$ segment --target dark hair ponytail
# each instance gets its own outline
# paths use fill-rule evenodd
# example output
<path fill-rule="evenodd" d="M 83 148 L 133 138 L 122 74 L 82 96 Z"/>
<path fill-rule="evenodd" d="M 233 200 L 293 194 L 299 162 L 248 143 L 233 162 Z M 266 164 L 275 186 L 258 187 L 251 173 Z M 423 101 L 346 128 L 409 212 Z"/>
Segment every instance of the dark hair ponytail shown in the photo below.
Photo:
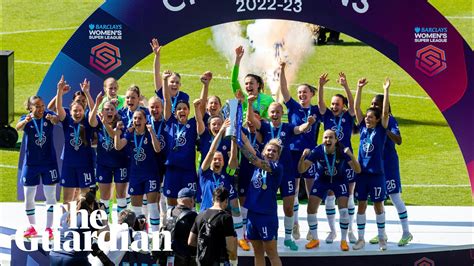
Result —
<path fill-rule="evenodd" d="M 335 94 L 334 96 L 341 98 L 343 102 L 343 104 L 347 109 L 348 105 L 348 100 L 344 95 L 340 94 Z"/>
<path fill-rule="evenodd" d="M 258 91 L 260 92 L 264 92 L 264 82 L 262 78 L 262 77 L 259 76 L 255 74 L 248 74 L 247 73 L 246 78 L 249 77 L 254 78 L 257 82 L 259 86 L 258 87 Z"/>
<path fill-rule="evenodd" d="M 35 95 L 31 96 L 30 96 L 25 103 L 26 109 L 27 111 L 31 111 L 30 108 L 32 104 L 33 101 L 38 99 L 42 100 L 43 99 L 39 96 Z"/>

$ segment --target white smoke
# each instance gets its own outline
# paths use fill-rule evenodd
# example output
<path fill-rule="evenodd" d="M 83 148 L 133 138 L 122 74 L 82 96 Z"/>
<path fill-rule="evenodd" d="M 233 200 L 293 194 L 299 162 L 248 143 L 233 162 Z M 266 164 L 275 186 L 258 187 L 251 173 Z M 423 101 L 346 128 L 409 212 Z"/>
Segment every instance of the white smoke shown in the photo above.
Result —
<path fill-rule="evenodd" d="M 213 39 L 213 44 L 216 50 L 225 56 L 228 60 L 230 65 L 233 65 L 235 58 L 235 48 L 241 45 L 245 48 L 245 53 L 241 62 L 239 82 L 242 81 L 242 77 L 249 73 L 253 73 L 261 76 L 265 79 L 267 88 L 269 87 L 273 96 L 276 100 L 281 101 L 281 96 L 279 92 L 279 61 L 284 61 L 287 63 L 286 70 L 286 76 L 289 84 L 295 81 L 298 69 L 305 58 L 311 55 L 314 51 L 312 33 L 307 24 L 293 21 L 261 19 L 251 24 L 247 25 L 245 37 L 242 25 L 238 22 L 228 23 L 212 27 Z"/>

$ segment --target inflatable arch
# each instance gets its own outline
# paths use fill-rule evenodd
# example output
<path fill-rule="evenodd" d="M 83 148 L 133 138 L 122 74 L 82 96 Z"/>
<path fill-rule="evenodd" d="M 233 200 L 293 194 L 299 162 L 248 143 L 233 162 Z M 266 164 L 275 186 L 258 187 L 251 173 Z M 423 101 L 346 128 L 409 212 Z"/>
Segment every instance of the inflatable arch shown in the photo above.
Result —
<path fill-rule="evenodd" d="M 101 88 L 104 78 L 111 76 L 119 78 L 150 53 L 149 41 L 157 35 L 163 45 L 194 31 L 218 24 L 235 21 L 265 18 L 291 20 L 323 25 L 352 36 L 375 48 L 400 66 L 423 87 L 444 115 L 454 133 L 462 152 L 468 170 L 473 196 L 474 192 L 474 113 L 472 106 L 474 99 L 474 60 L 473 52 L 467 43 L 445 17 L 426 1 L 400 0 L 375 1 L 371 0 L 194 0 L 106 0 L 77 30 L 63 48 L 48 71 L 37 94 L 46 99 L 52 99 L 59 76 L 63 73 L 71 84 L 78 84 L 86 77 L 91 80 L 92 88 Z M 416 33 L 440 33 L 438 39 L 432 39 L 427 42 L 417 42 Z"/>

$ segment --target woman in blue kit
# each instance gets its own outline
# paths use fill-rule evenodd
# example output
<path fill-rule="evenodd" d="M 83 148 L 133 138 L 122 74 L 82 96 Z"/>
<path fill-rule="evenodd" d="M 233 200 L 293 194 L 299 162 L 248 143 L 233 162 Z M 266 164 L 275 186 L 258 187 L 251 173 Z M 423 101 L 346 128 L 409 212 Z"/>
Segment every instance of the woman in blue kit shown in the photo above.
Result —
<path fill-rule="evenodd" d="M 63 186 L 63 199 L 64 203 L 70 203 L 74 198 L 76 189 L 81 188 L 81 194 L 87 193 L 91 185 L 95 185 L 95 179 L 93 161 L 93 151 L 91 145 L 93 129 L 90 125 L 85 113 L 85 106 L 80 102 L 76 101 L 71 103 L 68 113 L 62 105 L 64 88 L 66 84 L 63 75 L 57 86 L 56 105 L 59 119 L 62 123 L 65 141 L 61 158 L 63 162 L 61 174 L 61 186 Z M 82 91 L 86 94 L 88 98 L 92 98 L 89 91 L 90 84 L 86 79 L 80 84 Z"/>
<path fill-rule="evenodd" d="M 114 141 L 115 149 L 120 150 L 126 147 L 129 158 L 129 187 L 128 191 L 131 196 L 131 208 L 137 216 L 142 215 L 142 204 L 143 196 L 146 194 L 149 203 L 154 203 L 147 206 L 150 210 L 150 219 L 152 231 L 158 231 L 160 220 L 160 216 L 157 204 L 159 200 L 160 181 L 157 175 L 159 171 L 156 156 L 161 150 L 160 143 L 152 126 L 147 124 L 146 115 L 143 110 L 136 110 L 133 115 L 132 129 L 126 131 L 124 136 L 121 137 L 123 131 L 119 128 L 115 129 Z"/>
<path fill-rule="evenodd" d="M 170 98 L 171 110 L 172 114 L 175 114 L 178 102 L 189 102 L 189 95 L 179 89 L 182 87 L 180 74 L 175 72 L 171 72 L 171 76 L 169 76 L 165 82 L 169 88 L 170 92 Z M 150 44 L 154 54 L 155 54 L 154 61 L 154 70 L 155 88 L 155 92 L 158 97 L 163 100 L 165 99 L 163 88 L 163 80 L 161 76 L 160 70 L 161 66 L 160 61 L 160 54 L 162 46 L 160 46 L 158 41 L 155 37 Z"/>
<path fill-rule="evenodd" d="M 98 137 L 97 151 L 96 172 L 97 180 L 99 184 L 100 198 L 100 202 L 104 204 L 106 213 L 110 214 L 110 202 L 112 195 L 112 180 L 115 184 L 117 204 L 117 211 L 118 213 L 127 207 L 126 194 L 129 179 L 127 174 L 128 160 L 127 155 L 125 151 L 119 151 L 114 148 L 114 137 L 115 133 L 113 130 L 121 120 L 116 109 L 116 105 L 111 101 L 103 101 L 104 96 L 101 91 L 96 98 L 95 104 L 92 110 L 89 114 L 89 123 L 92 127 L 96 128 L 96 132 Z M 101 112 L 97 115 L 98 109 L 102 107 Z"/>
<path fill-rule="evenodd" d="M 285 238 L 284 245 L 288 247 L 292 250 L 296 250 L 299 248 L 292 239 L 292 231 L 294 223 L 293 209 L 295 193 L 295 179 L 296 171 L 291 167 L 294 167 L 292 160 L 290 148 L 294 136 L 301 134 L 309 129 L 316 122 L 315 115 L 308 117 L 308 121 L 298 126 L 287 123 L 282 123 L 281 120 L 283 113 L 283 107 L 278 103 L 271 103 L 268 109 L 268 111 L 270 122 L 262 122 L 255 118 L 252 105 L 256 98 L 255 96 L 249 96 L 248 101 L 249 105 L 247 111 L 247 120 L 251 122 L 259 130 L 263 137 L 263 143 L 266 143 L 272 139 L 278 139 L 283 147 L 283 150 L 280 159 L 284 169 L 283 179 L 280 186 L 280 192 L 283 199 L 283 207 L 285 215 L 284 221 L 285 229 Z"/>
<path fill-rule="evenodd" d="M 188 102 L 180 101 L 176 105 L 175 114 L 171 116 L 167 121 L 167 126 L 169 137 L 166 143 L 169 145 L 166 163 L 166 169 L 165 178 L 163 186 L 163 192 L 167 198 L 168 210 L 177 205 L 177 195 L 180 189 L 187 187 L 195 191 L 197 190 L 197 179 L 195 162 L 196 158 L 195 146 L 198 136 L 196 118 L 188 119 L 190 111 L 190 107 Z M 165 106 L 170 103 L 171 99 L 169 92 L 168 80 L 173 74 L 169 71 L 165 71 L 163 75 L 164 87 L 164 100 Z"/>
<path fill-rule="evenodd" d="M 385 142 L 387 138 L 387 130 L 389 119 L 389 93 L 390 81 L 387 77 L 383 85 L 384 91 L 384 96 L 382 112 L 377 108 L 369 108 L 364 116 L 360 107 L 361 103 L 362 89 L 367 83 L 366 78 L 361 78 L 358 83 L 355 102 L 356 115 L 360 130 L 360 142 L 358 159 L 362 169 L 361 173 L 356 175 L 356 186 L 355 190 L 358 201 L 357 223 L 358 227 L 358 239 L 352 249 L 357 250 L 362 249 L 365 245 L 364 235 L 365 231 L 366 217 L 367 199 L 369 195 L 374 203 L 374 208 L 376 215 L 376 219 L 378 230 L 379 246 L 380 250 L 387 250 L 387 243 L 385 237 L 385 215 L 383 202 L 386 197 L 386 189 L 383 160 Z"/>
<path fill-rule="evenodd" d="M 38 184 L 42 183 L 47 206 L 46 233 L 48 233 L 49 239 L 53 239 L 53 232 L 51 228 L 53 223 L 53 207 L 56 203 L 56 184 L 59 182 L 58 169 L 53 141 L 54 136 L 53 131 L 54 125 L 58 123 L 58 117 L 53 113 L 45 109 L 45 105 L 41 97 L 37 96 L 32 96 L 27 99 L 26 107 L 28 114 L 22 116 L 16 127 L 16 131 L 24 130 L 25 158 L 23 162 L 21 176 L 21 181 L 24 189 L 25 209 L 28 220 L 30 225 L 24 233 L 24 237 L 28 238 L 37 236 L 35 228 L 36 223 L 35 210 L 35 198 Z"/>
<path fill-rule="evenodd" d="M 212 72 L 208 71 L 202 74 L 200 79 L 203 86 L 201 90 L 200 99 L 202 104 L 200 106 L 199 110 L 203 115 L 203 119 L 206 123 L 210 117 L 218 116 L 222 116 L 222 103 L 220 97 L 215 95 L 208 96 L 209 87 L 212 79 Z"/>
<path fill-rule="evenodd" d="M 135 111 L 138 110 L 142 110 L 147 115 L 149 115 L 148 111 L 145 107 L 141 106 L 140 107 L 140 103 L 141 93 L 139 87 L 135 85 L 131 85 L 127 90 L 125 96 L 125 104 L 123 108 L 118 111 L 118 113 L 121 117 L 122 122 L 124 125 L 126 129 L 131 128 L 133 123 L 133 116 Z"/>
<path fill-rule="evenodd" d="M 200 187 L 202 195 L 201 212 L 212 206 L 212 197 L 214 189 L 222 184 L 230 193 L 230 204 L 234 226 L 234 228 L 237 234 L 239 246 L 246 251 L 251 250 L 244 238 L 243 229 L 243 222 L 240 209 L 237 190 L 234 186 L 234 178 L 235 170 L 238 166 L 238 149 L 234 140 L 224 139 L 222 138 L 230 124 L 230 120 L 226 120 L 224 124 L 220 126 L 219 130 L 216 135 L 212 137 L 211 145 L 205 152 L 201 151 L 204 158 L 199 169 Z M 223 140 L 229 143 L 230 148 L 220 150 L 217 148 L 222 147 Z M 200 100 L 196 100 L 195 102 L 200 102 Z M 197 110 L 199 106 L 195 105 Z M 201 115 L 197 115 L 197 119 Z M 228 163 L 225 162 L 227 158 Z"/>
<path fill-rule="evenodd" d="M 168 120 L 171 114 L 171 109 L 169 104 L 163 104 L 162 100 L 155 95 L 150 98 L 148 102 L 148 109 L 150 114 L 147 119 L 152 128 L 155 132 L 160 143 L 161 151 L 157 156 L 157 160 L 159 172 L 158 174 L 160 183 L 161 185 L 163 183 L 164 177 L 166 170 L 165 162 L 166 162 L 169 146 L 167 143 L 168 138 L 166 121 Z M 160 212 L 160 218 L 162 221 L 166 221 L 166 196 L 165 198 L 162 192 L 160 196 L 160 201 L 156 204 L 160 206 L 159 208 Z M 148 208 L 149 216 L 151 216 L 151 211 L 157 209 L 154 207 L 155 203 L 151 203 L 147 202 L 150 207 L 152 208 Z"/>
<path fill-rule="evenodd" d="M 352 151 L 351 139 L 355 117 L 353 97 L 347 82 L 346 75 L 342 72 L 340 72 L 337 82 L 344 88 L 347 98 L 340 94 L 334 95 L 331 99 L 331 104 L 329 108 L 326 105 L 324 99 L 324 85 L 329 81 L 327 73 L 320 75 L 319 82 L 318 104 L 324 127 L 324 130 L 330 129 L 336 132 L 337 137 L 344 147 L 348 147 Z M 355 210 L 354 197 L 354 189 L 355 185 L 354 172 L 346 163 L 346 176 L 349 182 L 349 200 L 348 204 L 349 218 L 349 229 L 348 234 L 350 243 L 355 243 L 357 239 L 353 233 L 352 224 Z M 336 199 L 334 194 L 331 190 L 325 200 L 326 213 L 331 231 L 326 239 L 326 243 L 332 243 L 336 237 L 335 220 L 335 201 Z M 309 234 L 307 238 L 311 238 Z"/>
<path fill-rule="evenodd" d="M 278 235 L 278 225 L 277 202 L 276 195 L 281 183 L 284 172 L 283 166 L 279 161 L 283 148 L 279 139 L 272 139 L 267 142 L 264 147 L 261 156 L 254 149 L 248 138 L 242 133 L 242 138 L 244 145 L 240 147 L 242 153 L 255 167 L 248 190 L 245 206 L 248 210 L 247 238 L 250 240 L 254 250 L 254 264 L 258 266 L 265 265 L 265 254 L 267 255 L 272 265 L 282 265 L 278 253 L 277 245 Z"/>
<path fill-rule="evenodd" d="M 248 210 L 244 207 L 248 188 L 249 187 L 251 178 L 256 167 L 244 156 L 242 156 L 242 153 L 239 153 L 239 160 L 238 183 L 238 190 L 239 200 L 241 208 L 241 212 L 243 224 L 243 231 L 246 232 L 247 216 Z M 261 154 L 263 147 L 262 141 L 263 141 L 261 133 L 257 131 L 255 126 L 249 121 L 245 122 L 247 127 L 242 129 L 243 134 L 245 134 L 254 150 Z M 241 244 L 239 240 L 239 245 Z"/>
<path fill-rule="evenodd" d="M 288 119 L 290 124 L 297 125 L 305 123 L 310 116 L 316 116 L 317 122 L 312 125 L 309 130 L 295 137 L 290 145 L 293 165 L 291 168 L 296 172 L 298 162 L 302 154 L 304 149 L 311 149 L 316 146 L 321 118 L 318 106 L 310 104 L 316 92 L 316 88 L 308 84 L 302 84 L 297 87 L 297 92 L 298 102 L 293 99 L 290 94 L 287 83 L 285 72 L 286 62 L 280 62 L 280 86 L 283 99 L 288 111 Z M 304 177 L 307 195 L 309 195 L 310 190 L 313 185 L 314 180 L 314 176 L 306 172 L 303 174 L 295 173 L 296 178 L 295 181 L 296 187 L 294 201 L 294 218 L 293 235 L 294 239 L 299 239 L 300 237 L 298 218 L 299 204 L 298 196 L 299 192 L 300 177 Z"/>
<path fill-rule="evenodd" d="M 387 140 L 385 144 L 383 160 L 387 193 L 396 209 L 398 213 L 403 232 L 402 237 L 398 243 L 398 246 L 406 246 L 413 238 L 413 237 L 409 230 L 407 210 L 404 202 L 401 197 L 401 193 L 402 191 L 398 155 L 394 144 L 401 145 L 402 139 L 397 120 L 394 117 L 391 112 L 391 108 L 389 105 L 389 118 L 387 130 Z M 372 98 L 371 107 L 382 110 L 384 96 L 380 94 Z M 370 244 L 378 244 L 378 235 L 370 240 Z"/>
<path fill-rule="evenodd" d="M 348 251 L 349 247 L 346 239 L 348 230 L 349 216 L 347 207 L 349 193 L 348 192 L 348 181 L 345 174 L 346 162 L 356 173 L 360 173 L 360 165 L 357 160 L 351 152 L 349 148 L 344 148 L 341 143 L 337 140 L 336 133 L 329 129 L 324 132 L 323 137 L 323 143 L 312 150 L 305 149 L 299 161 L 298 169 L 301 174 L 307 171 L 312 164 L 317 164 L 317 177 L 311 190 L 308 202 L 308 222 L 312 239 L 306 245 L 306 249 L 318 248 L 319 242 L 317 231 L 318 224 L 317 217 L 317 211 L 321 202 L 326 196 L 328 190 L 334 191 L 337 199 L 340 216 L 341 240 L 340 247 L 342 251 Z"/>

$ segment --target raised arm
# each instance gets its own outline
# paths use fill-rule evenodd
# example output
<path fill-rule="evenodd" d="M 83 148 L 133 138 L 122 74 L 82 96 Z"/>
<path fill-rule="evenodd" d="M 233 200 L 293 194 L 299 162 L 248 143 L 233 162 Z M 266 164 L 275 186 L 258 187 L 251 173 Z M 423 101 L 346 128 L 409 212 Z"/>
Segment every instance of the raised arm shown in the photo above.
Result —
<path fill-rule="evenodd" d="M 212 79 L 212 72 L 208 71 L 206 71 L 206 72 L 202 74 L 200 79 L 202 84 L 203 84 L 200 97 L 201 101 L 200 111 L 202 115 L 204 115 L 206 111 L 206 108 L 208 96 L 209 85 Z"/>
<path fill-rule="evenodd" d="M 362 90 L 365 85 L 369 83 L 368 82 L 365 78 L 362 78 L 358 80 L 356 95 L 355 100 L 355 115 L 359 125 L 363 119 L 363 113 L 361 108 L 361 104 Z"/>
<path fill-rule="evenodd" d="M 206 129 L 205 124 L 203 120 L 203 115 L 200 111 L 200 107 L 202 104 L 201 99 L 195 99 L 193 102 L 194 107 L 195 111 L 195 117 L 197 125 L 197 131 L 198 135 L 202 135 Z"/>
<path fill-rule="evenodd" d="M 316 117 L 313 115 L 308 117 L 308 121 L 298 126 L 295 126 L 294 129 L 294 134 L 297 135 L 298 135 L 307 131 L 311 128 L 311 127 L 316 121 Z"/>
<path fill-rule="evenodd" d="M 345 148 L 344 149 L 344 153 L 350 157 L 351 159 L 352 160 L 348 162 L 349 166 L 353 169 L 355 173 L 359 173 L 361 172 L 361 168 L 360 164 L 357 159 L 352 153 L 348 147 L 347 147 Z"/>
<path fill-rule="evenodd" d="M 90 81 L 87 80 L 87 79 L 83 79 L 85 80 L 81 83 L 80 82 L 80 87 L 83 93 L 85 94 L 89 108 L 92 108 L 94 105 L 94 101 L 90 93 Z M 100 104 L 99 102 L 98 104 Z"/>
<path fill-rule="evenodd" d="M 351 116 L 354 116 L 354 99 L 352 94 L 348 85 L 347 79 L 345 73 L 341 72 L 340 71 L 339 76 L 338 83 L 343 87 L 346 93 L 348 101 L 348 111 Z"/>
<path fill-rule="evenodd" d="M 32 114 L 30 113 L 25 116 L 25 119 L 22 120 L 17 123 L 15 128 L 18 132 L 19 131 L 23 130 L 27 123 L 29 123 L 32 119 Z"/>
<path fill-rule="evenodd" d="M 310 154 L 311 150 L 309 149 L 305 149 L 302 154 L 302 155 L 299 160 L 298 165 L 298 172 L 301 174 L 306 172 L 313 163 L 311 161 L 307 160 L 306 161 L 306 157 Z"/>
<path fill-rule="evenodd" d="M 160 67 L 161 67 L 160 62 L 160 53 L 161 47 L 158 41 L 155 37 L 150 44 L 150 45 L 155 56 L 154 57 L 154 68 L 153 66 L 154 74 L 154 79 L 155 91 L 157 92 L 161 89 L 163 85 L 163 80 L 162 82 Z"/>
<path fill-rule="evenodd" d="M 242 131 L 242 140 L 244 144 L 241 148 L 240 146 L 241 152 L 249 161 L 251 163 L 255 166 L 263 170 L 268 172 L 272 172 L 269 162 L 268 162 L 257 157 L 256 152 L 250 143 L 248 139 L 244 133 Z"/>
<path fill-rule="evenodd" d="M 155 132 L 152 127 L 151 124 L 147 124 L 146 126 L 151 136 L 152 142 L 153 147 L 155 152 L 158 153 L 161 151 L 161 147 L 160 142 L 157 137 Z"/>
<path fill-rule="evenodd" d="M 256 128 L 258 131 L 261 127 L 261 121 L 255 117 L 255 115 L 253 109 L 253 104 L 257 97 L 253 95 L 252 95 L 248 97 L 248 105 L 247 112 L 246 117 L 247 115 L 247 121 L 250 121 Z"/>
<path fill-rule="evenodd" d="M 100 119 L 106 130 L 109 135 L 109 136 L 113 137 L 115 136 L 115 132 L 111 125 L 107 123 L 106 124 L 105 117 L 101 116 L 99 116 Z M 121 127 L 119 125 L 119 123 L 122 124 L 122 122 L 120 121 L 118 122 L 117 123 L 117 127 Z"/>
<path fill-rule="evenodd" d="M 231 146 L 230 155 L 229 159 L 228 166 L 230 169 L 236 169 L 239 167 L 238 154 L 238 145 L 236 140 L 237 139 L 233 137 L 231 140 Z"/>
<path fill-rule="evenodd" d="M 286 76 L 285 72 L 286 62 L 280 62 L 280 86 L 282 95 L 285 103 L 289 101 L 291 98 L 287 83 Z"/>
<path fill-rule="evenodd" d="M 48 102 L 47 109 L 55 112 L 56 110 L 56 97 L 55 95 L 49 103 Z M 63 94 L 67 94 L 70 90 L 70 86 L 66 83 L 64 87 L 64 91 Z"/>
<path fill-rule="evenodd" d="M 168 80 L 172 73 L 170 70 L 166 70 L 163 74 L 163 86 L 164 112 L 163 110 L 164 117 L 166 121 L 171 117 L 172 113 L 171 95 L 170 90 L 168 86 Z"/>
<path fill-rule="evenodd" d="M 235 60 L 234 65 L 231 76 L 231 84 L 234 95 L 235 94 L 239 91 L 241 91 L 241 88 L 238 80 L 240 63 L 245 51 L 244 50 L 242 46 L 240 46 L 235 49 Z"/>
<path fill-rule="evenodd" d="M 98 123 L 97 118 L 97 114 L 100 104 L 102 101 L 104 97 L 103 98 L 103 93 L 102 91 L 97 95 L 95 104 L 93 107 L 91 112 L 89 112 L 88 120 L 91 127 L 96 127 Z"/>
<path fill-rule="evenodd" d="M 384 91 L 384 96 L 382 114 L 382 125 L 385 129 L 386 128 L 388 127 L 389 115 L 389 105 L 390 107 L 389 100 L 389 90 L 391 83 L 389 78 L 387 77 L 383 85 Z"/>
<path fill-rule="evenodd" d="M 224 126 L 223 125 L 217 135 L 212 142 L 211 145 L 210 149 L 202 163 L 201 168 L 204 171 L 208 169 L 209 169 L 215 153 L 222 138 L 225 133 L 225 129 L 226 130 Z"/>
<path fill-rule="evenodd" d="M 328 73 L 323 73 L 319 78 L 318 98 L 318 105 L 321 116 L 322 115 L 325 113 L 327 108 L 324 99 L 324 85 L 329 81 L 328 77 Z"/>
<path fill-rule="evenodd" d="M 124 148 L 125 147 L 127 143 L 127 139 L 126 138 L 122 138 L 120 137 L 122 133 L 122 129 L 119 129 L 119 125 L 117 125 L 117 127 L 114 131 L 114 147 L 116 150 L 120 150 Z"/>
<path fill-rule="evenodd" d="M 60 121 L 63 121 L 65 119 L 66 115 L 65 109 L 63 107 L 63 97 L 64 89 L 66 85 L 66 83 L 64 79 L 64 76 L 62 75 L 60 80 L 57 85 L 56 104 L 56 108 L 58 115 Z"/>

